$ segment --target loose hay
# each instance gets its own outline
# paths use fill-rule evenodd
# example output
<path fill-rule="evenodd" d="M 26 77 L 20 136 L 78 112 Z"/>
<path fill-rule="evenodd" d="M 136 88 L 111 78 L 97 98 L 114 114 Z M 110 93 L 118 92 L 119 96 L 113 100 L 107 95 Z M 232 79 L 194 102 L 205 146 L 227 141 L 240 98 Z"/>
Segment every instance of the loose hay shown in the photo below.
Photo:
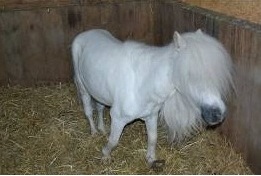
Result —
<path fill-rule="evenodd" d="M 101 164 L 101 147 L 106 143 L 106 136 L 102 135 L 92 137 L 90 134 L 89 125 L 78 102 L 75 87 L 71 84 L 61 84 L 63 85 L 45 87 L 31 88 L 14 87 L 6 88 L 0 88 L 0 112 L 1 164 L 0 173 L 3 174 L 156 174 L 147 167 L 145 158 L 146 150 L 146 131 L 144 123 L 137 121 L 131 125 L 127 126 L 124 131 L 118 147 L 112 153 L 112 164 Z M 160 174 L 253 174 L 239 154 L 235 153 L 229 142 L 223 138 L 215 131 L 207 131 L 189 141 L 181 145 L 172 148 L 168 145 L 163 132 L 159 130 L 159 138 L 157 148 L 157 154 L 159 158 L 166 160 L 166 166 Z M 109 114 L 107 109 L 106 116 L 107 127 L 109 130 Z"/>

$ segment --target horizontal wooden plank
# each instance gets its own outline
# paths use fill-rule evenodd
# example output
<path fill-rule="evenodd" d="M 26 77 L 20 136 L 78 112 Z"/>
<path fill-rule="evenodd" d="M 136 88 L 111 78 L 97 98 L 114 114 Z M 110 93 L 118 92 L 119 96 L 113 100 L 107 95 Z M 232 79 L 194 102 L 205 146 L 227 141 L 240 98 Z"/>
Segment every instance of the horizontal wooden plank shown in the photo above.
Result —
<path fill-rule="evenodd" d="M 27 10 L 31 9 L 48 8 L 62 7 L 66 6 L 85 5 L 92 5 L 114 3 L 122 3 L 136 1 L 134 0 L 0 0 L 0 9 L 1 11 L 16 10 Z M 147 2 L 147 0 L 139 0 L 139 2 Z"/>

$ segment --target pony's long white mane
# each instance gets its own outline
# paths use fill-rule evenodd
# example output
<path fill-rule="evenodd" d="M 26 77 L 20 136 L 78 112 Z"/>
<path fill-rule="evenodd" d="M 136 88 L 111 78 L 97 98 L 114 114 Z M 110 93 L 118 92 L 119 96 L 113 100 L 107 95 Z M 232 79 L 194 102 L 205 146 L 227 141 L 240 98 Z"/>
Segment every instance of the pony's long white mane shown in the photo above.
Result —
<path fill-rule="evenodd" d="M 168 138 L 170 142 L 181 142 L 184 138 L 189 137 L 197 131 L 201 130 L 205 123 L 204 122 L 201 117 L 200 105 L 193 94 L 200 94 L 199 90 L 205 90 L 209 92 L 218 93 L 224 100 L 227 97 L 230 89 L 233 85 L 231 73 L 232 69 L 232 63 L 229 55 L 221 44 L 215 39 L 199 31 L 192 33 L 186 33 L 180 36 L 182 39 L 177 49 L 179 55 L 174 62 L 173 77 L 173 83 L 176 88 L 175 92 L 165 101 L 160 111 L 161 120 L 163 120 L 168 130 Z M 174 42 L 170 45 L 176 45 L 174 37 Z"/>
<path fill-rule="evenodd" d="M 202 119 L 200 117 L 200 110 L 193 101 L 192 103 L 188 97 L 185 97 L 177 90 L 164 104 L 160 112 L 161 121 L 163 122 L 168 131 L 168 141 L 171 142 L 178 143 L 182 141 L 187 137 L 189 137 L 196 132 L 197 132 L 202 129 L 203 123 Z"/>

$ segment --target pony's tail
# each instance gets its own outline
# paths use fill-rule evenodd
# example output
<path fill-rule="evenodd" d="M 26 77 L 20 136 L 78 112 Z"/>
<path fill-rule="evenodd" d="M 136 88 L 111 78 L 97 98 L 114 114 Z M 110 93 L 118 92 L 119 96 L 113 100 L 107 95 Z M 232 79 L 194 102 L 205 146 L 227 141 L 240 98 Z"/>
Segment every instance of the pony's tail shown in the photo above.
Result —
<path fill-rule="evenodd" d="M 73 70 L 73 77 L 75 85 L 76 85 L 78 97 L 80 100 L 81 96 L 81 92 L 84 92 L 83 87 L 83 85 L 80 76 L 79 71 L 80 73 L 80 62 L 82 54 L 82 48 L 81 44 L 79 40 L 78 41 L 76 36 L 72 44 L 72 54 Z"/>
<path fill-rule="evenodd" d="M 203 123 L 202 119 L 200 115 L 200 111 L 197 106 L 193 103 L 194 102 L 180 93 L 180 92 L 176 91 L 175 93 L 164 102 L 163 106 L 160 111 L 160 118 L 167 130 L 168 134 L 168 141 L 171 143 L 178 143 L 191 136 L 202 129 Z"/>
<path fill-rule="evenodd" d="M 71 48 L 72 54 L 72 58 L 74 70 L 74 74 L 75 73 L 77 72 L 79 68 L 78 69 L 80 59 L 82 54 L 82 48 L 81 43 L 78 37 L 76 37 L 73 42 Z"/>

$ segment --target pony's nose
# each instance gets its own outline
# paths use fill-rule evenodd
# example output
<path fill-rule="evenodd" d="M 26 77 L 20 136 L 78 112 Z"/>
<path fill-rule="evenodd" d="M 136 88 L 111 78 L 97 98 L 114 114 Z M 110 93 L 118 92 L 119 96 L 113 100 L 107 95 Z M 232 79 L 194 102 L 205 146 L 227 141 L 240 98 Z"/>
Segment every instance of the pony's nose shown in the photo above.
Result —
<path fill-rule="evenodd" d="M 224 115 L 221 111 L 220 108 L 211 106 L 202 106 L 201 109 L 201 113 L 202 117 L 207 124 L 211 126 L 214 125 L 216 125 L 222 122 L 223 120 Z"/>

